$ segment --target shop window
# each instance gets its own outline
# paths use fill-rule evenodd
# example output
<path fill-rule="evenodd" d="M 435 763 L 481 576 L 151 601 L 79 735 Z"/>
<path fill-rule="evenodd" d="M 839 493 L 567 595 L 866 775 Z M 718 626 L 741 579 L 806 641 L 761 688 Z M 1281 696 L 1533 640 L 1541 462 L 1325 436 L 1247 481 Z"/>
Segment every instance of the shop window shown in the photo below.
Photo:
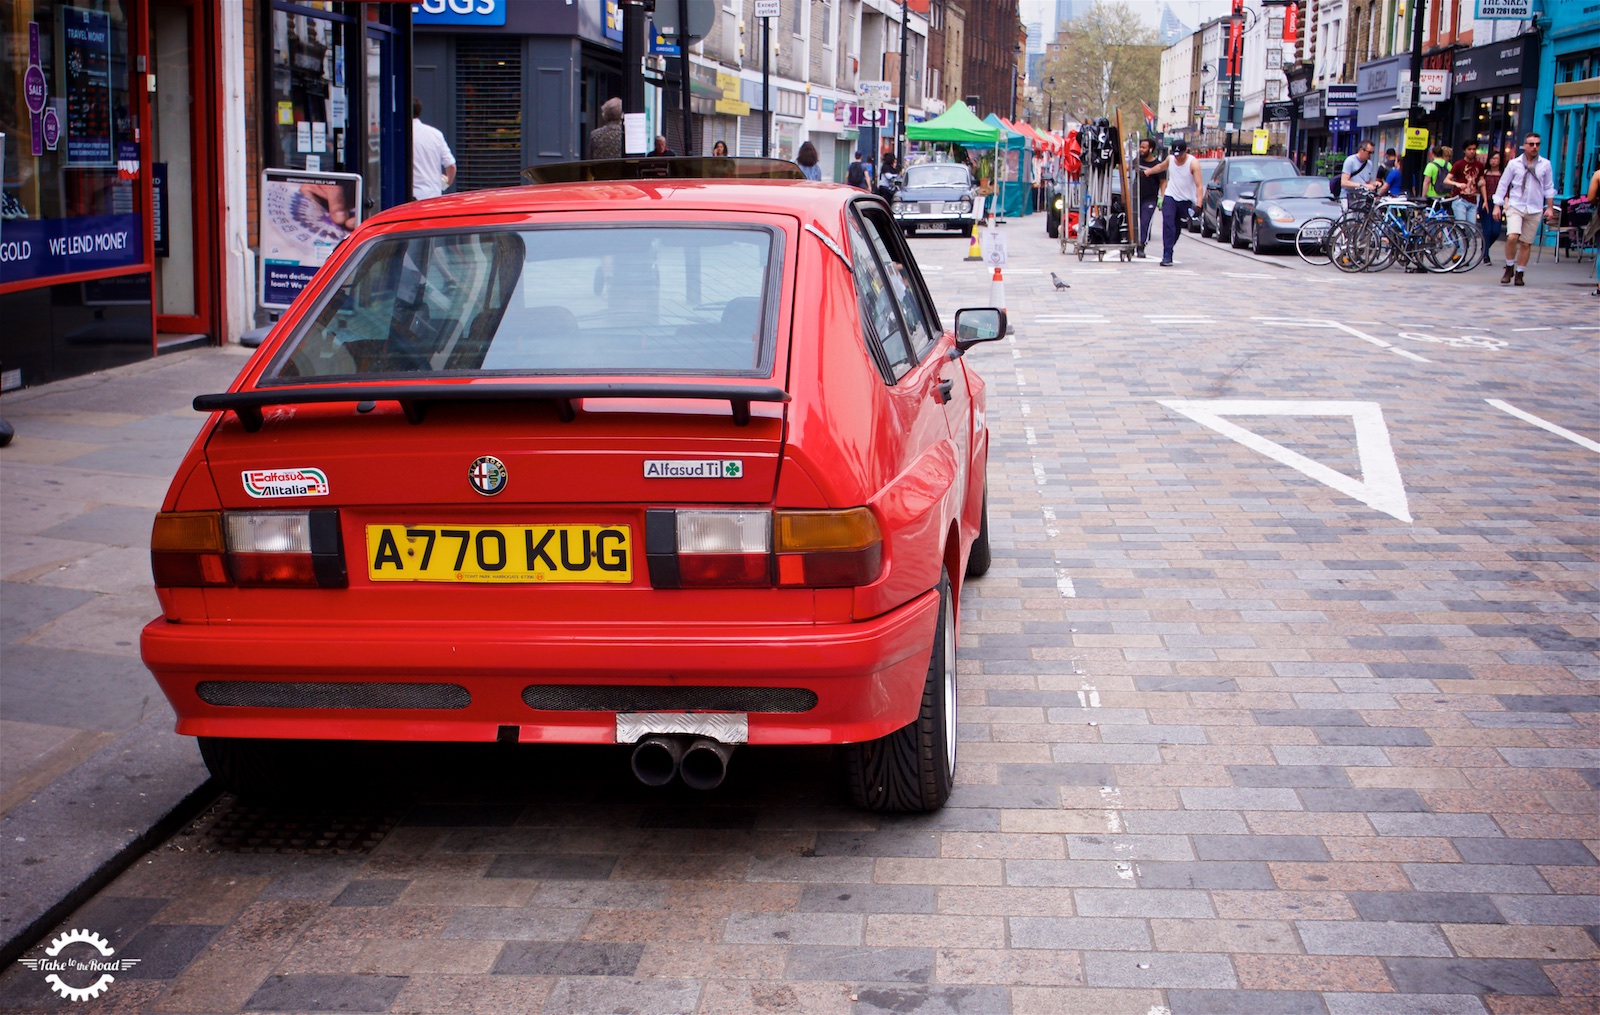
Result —
<path fill-rule="evenodd" d="M 0 284 L 31 281 L 56 275 L 137 267 L 144 262 L 143 220 L 136 202 L 136 181 L 141 169 L 140 140 L 130 94 L 130 29 L 124 4 L 105 0 L 76 0 L 70 5 L 49 0 L 0 0 L 0 133 L 4 134 L 3 186 L 0 190 Z"/>
<path fill-rule="evenodd" d="M 273 167 L 319 171 L 359 171 L 355 154 L 349 150 L 351 121 L 348 70 L 356 55 L 346 43 L 354 36 L 351 26 L 341 20 L 280 10 L 272 11 L 272 60 L 270 98 L 270 148 L 267 163 Z"/>

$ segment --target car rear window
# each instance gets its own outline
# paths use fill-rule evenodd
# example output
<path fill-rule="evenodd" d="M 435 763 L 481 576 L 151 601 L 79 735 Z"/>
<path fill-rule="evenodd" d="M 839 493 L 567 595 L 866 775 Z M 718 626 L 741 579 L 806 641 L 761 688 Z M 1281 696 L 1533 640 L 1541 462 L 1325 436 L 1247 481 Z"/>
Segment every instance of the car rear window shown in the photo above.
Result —
<path fill-rule="evenodd" d="M 293 379 L 430 374 L 623 374 L 767 376 L 773 359 L 772 293 L 776 290 L 781 234 L 762 226 L 651 226 L 462 230 L 381 238 L 368 243 L 323 298 L 267 372 L 267 378 Z"/>

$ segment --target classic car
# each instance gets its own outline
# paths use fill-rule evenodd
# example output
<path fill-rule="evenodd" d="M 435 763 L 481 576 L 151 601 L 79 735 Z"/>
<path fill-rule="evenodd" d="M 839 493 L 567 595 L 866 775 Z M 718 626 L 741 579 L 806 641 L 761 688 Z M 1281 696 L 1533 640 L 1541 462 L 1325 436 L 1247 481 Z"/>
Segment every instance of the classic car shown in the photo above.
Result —
<path fill-rule="evenodd" d="M 898 178 L 891 205 L 895 219 L 908 234 L 914 234 L 921 228 L 955 230 L 968 237 L 981 215 L 983 202 L 968 166 L 957 163 L 929 162 L 908 166 Z"/>
<path fill-rule="evenodd" d="M 142 630 L 141 654 L 219 783 L 246 796 L 298 795 L 341 774 L 319 749 L 358 741 L 619 744 L 643 783 L 717 786 L 737 745 L 842 745 L 851 794 L 867 809 L 917 811 L 943 806 L 956 771 L 958 606 L 966 583 L 988 569 L 985 386 L 962 353 L 1006 333 L 1003 310 L 961 309 L 946 326 L 884 201 L 851 188 L 803 182 L 792 165 L 762 159 L 633 159 L 529 169 L 538 185 L 407 203 L 365 221 L 318 272 L 227 391 L 194 399 L 208 416 L 154 519 L 150 557 L 162 614 Z"/>

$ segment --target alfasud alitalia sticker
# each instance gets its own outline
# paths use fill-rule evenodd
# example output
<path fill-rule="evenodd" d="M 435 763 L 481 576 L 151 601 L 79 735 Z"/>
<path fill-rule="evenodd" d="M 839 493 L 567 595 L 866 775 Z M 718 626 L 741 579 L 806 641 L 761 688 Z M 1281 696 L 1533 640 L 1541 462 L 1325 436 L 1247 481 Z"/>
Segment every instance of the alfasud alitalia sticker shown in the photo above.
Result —
<path fill-rule="evenodd" d="M 258 499 L 267 499 L 287 497 L 325 496 L 330 493 L 327 475 L 322 470 L 314 468 L 288 468 L 290 469 L 248 470 L 242 472 L 243 485 L 249 496 Z"/>
<path fill-rule="evenodd" d="M 742 460 L 644 460 L 644 478 L 707 478 L 730 479 L 742 478 L 744 474 Z"/>

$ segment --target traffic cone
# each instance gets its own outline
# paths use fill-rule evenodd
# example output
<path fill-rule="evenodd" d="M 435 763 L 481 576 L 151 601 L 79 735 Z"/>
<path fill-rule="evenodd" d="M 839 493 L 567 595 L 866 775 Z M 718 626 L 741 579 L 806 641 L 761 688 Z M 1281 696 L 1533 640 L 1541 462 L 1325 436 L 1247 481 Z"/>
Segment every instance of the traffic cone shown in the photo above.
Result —
<path fill-rule="evenodd" d="M 979 231 L 976 223 L 974 223 L 970 239 L 969 250 L 964 260 L 965 262 L 983 261 L 979 239 Z"/>
<path fill-rule="evenodd" d="M 1002 311 L 1006 310 L 1004 283 L 1000 266 L 996 265 L 991 283 L 989 299 L 989 306 L 1001 309 Z M 1012 329 L 1009 322 L 1008 314 L 1007 333 L 1011 333 Z"/>

